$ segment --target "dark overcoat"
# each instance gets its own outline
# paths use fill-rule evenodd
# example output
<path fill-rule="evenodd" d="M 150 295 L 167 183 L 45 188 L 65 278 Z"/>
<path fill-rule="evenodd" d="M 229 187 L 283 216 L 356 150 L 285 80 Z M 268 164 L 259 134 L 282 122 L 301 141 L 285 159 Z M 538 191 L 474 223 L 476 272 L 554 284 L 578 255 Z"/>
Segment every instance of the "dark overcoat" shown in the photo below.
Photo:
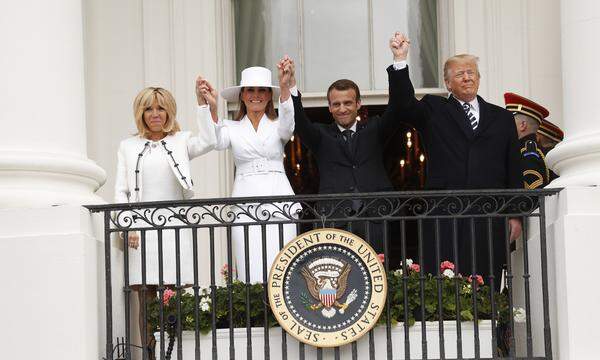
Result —
<path fill-rule="evenodd" d="M 407 67 L 399 71 L 400 78 L 399 97 L 404 120 L 416 128 L 422 137 L 427 157 L 427 170 L 426 189 L 447 190 L 470 189 L 495 189 L 522 188 L 522 183 L 519 144 L 513 115 L 505 109 L 489 103 L 479 96 L 479 126 L 473 130 L 459 102 L 451 96 L 445 97 L 426 95 L 420 100 L 416 100 L 413 86 L 409 78 L 409 71 Z M 423 264 L 425 271 L 436 274 L 439 267 L 439 261 L 447 260 L 454 261 L 458 260 L 459 271 L 463 274 L 469 274 L 473 272 L 487 276 L 495 274 L 497 287 L 502 266 L 506 260 L 506 235 L 507 219 L 470 219 L 459 220 L 422 221 L 422 236 Z M 466 213 L 480 214 L 488 210 L 475 208 Z M 448 209 L 433 210 L 433 215 L 442 213 Z"/>

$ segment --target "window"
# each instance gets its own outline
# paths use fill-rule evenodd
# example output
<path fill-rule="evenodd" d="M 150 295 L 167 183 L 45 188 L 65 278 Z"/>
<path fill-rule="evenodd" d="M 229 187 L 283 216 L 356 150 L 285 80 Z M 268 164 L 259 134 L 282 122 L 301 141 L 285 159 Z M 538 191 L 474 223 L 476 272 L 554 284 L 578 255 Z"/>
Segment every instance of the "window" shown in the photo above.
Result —
<path fill-rule="evenodd" d="M 362 90 L 387 90 L 387 75 L 384 69 L 393 61 L 387 45 L 390 36 L 397 30 L 406 33 L 411 40 L 410 60 L 412 81 L 417 88 L 439 88 L 438 36 L 437 29 L 437 2 L 433 0 L 379 0 L 375 1 L 357 0 L 234 0 L 234 6 L 236 34 L 236 76 L 248 66 L 265 66 L 275 71 L 275 63 L 286 53 L 296 60 L 299 87 L 306 92 L 324 92 L 333 81 L 340 78 L 349 78 L 358 83 Z"/>

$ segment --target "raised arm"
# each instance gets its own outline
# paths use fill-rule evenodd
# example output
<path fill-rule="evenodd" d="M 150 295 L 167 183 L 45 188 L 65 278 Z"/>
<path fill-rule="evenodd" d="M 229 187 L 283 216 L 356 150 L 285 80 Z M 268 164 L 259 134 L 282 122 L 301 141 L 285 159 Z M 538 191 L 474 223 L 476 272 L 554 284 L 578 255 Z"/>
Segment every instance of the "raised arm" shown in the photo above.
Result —
<path fill-rule="evenodd" d="M 295 69 L 293 60 L 286 55 L 281 59 L 277 65 L 278 71 L 279 86 L 281 91 L 279 98 L 279 119 L 278 133 L 282 141 L 287 142 L 293 135 L 295 125 L 294 120 L 294 109 L 291 97 L 290 88 L 295 87 L 295 77 L 293 76 Z"/>
<path fill-rule="evenodd" d="M 389 46 L 393 56 L 394 64 L 387 69 L 389 82 L 389 96 L 388 105 L 381 119 L 381 135 L 384 137 L 392 135 L 402 122 L 412 125 L 419 130 L 423 130 L 426 119 L 425 110 L 425 105 L 420 103 L 415 97 L 414 89 L 408 74 L 407 58 L 410 45 L 410 40 L 403 34 L 396 32 L 389 41 Z"/>
<path fill-rule="evenodd" d="M 202 103 L 207 104 L 210 109 L 210 115 L 212 119 L 211 125 L 214 130 L 217 141 L 214 149 L 221 150 L 225 150 L 231 145 L 231 141 L 229 139 L 229 130 L 223 121 L 219 121 L 218 110 L 219 103 L 218 101 L 219 95 L 214 87 L 205 79 L 199 77 L 198 85 L 198 92 L 200 95 L 198 98 L 198 104 Z M 205 116 L 207 116 L 205 112 Z"/>
<path fill-rule="evenodd" d="M 191 136 L 187 139 L 187 145 L 188 153 L 191 159 L 206 153 L 214 149 L 217 142 L 213 120 L 216 115 L 216 109 L 213 109 L 208 106 L 203 86 L 205 80 L 199 75 L 196 81 L 196 94 L 198 106 L 197 109 L 196 120 L 198 128 L 198 134 Z"/>
<path fill-rule="evenodd" d="M 288 117 L 284 121 L 294 121 L 292 129 L 300 136 L 302 143 L 309 147 L 313 151 L 317 151 L 321 140 L 321 134 L 317 126 L 308 119 L 304 111 L 301 101 L 301 96 L 296 86 L 295 69 L 293 61 L 286 55 L 278 64 L 278 69 L 282 77 L 280 81 L 281 92 L 280 99 L 280 118 L 283 113 Z"/>

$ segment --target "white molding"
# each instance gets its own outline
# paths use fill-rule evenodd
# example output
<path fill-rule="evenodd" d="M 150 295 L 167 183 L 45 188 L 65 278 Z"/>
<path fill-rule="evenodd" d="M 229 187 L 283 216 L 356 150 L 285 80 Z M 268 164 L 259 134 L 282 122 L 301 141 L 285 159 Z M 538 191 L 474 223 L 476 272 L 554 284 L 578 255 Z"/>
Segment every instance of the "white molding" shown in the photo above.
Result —
<path fill-rule="evenodd" d="M 529 9 L 530 1 L 521 0 L 521 23 L 525 25 L 522 30 L 523 31 L 521 51 L 522 51 L 522 61 L 521 65 L 523 73 L 529 76 L 523 76 L 522 83 L 523 88 L 526 92 L 526 96 L 531 96 L 530 76 L 529 65 L 529 44 L 530 34 L 528 20 L 530 16 L 531 11 Z"/>
<path fill-rule="evenodd" d="M 218 62 L 220 83 L 219 88 L 224 88 L 226 84 L 232 84 L 236 78 L 235 53 L 235 28 L 233 0 L 228 1 L 220 1 L 220 6 L 217 6 L 215 16 L 217 20 L 218 26 L 221 30 L 217 35 L 218 39 L 217 43 L 219 47 L 218 51 L 221 55 L 222 62 Z M 219 176 L 224 182 L 221 183 L 221 196 L 229 196 L 233 190 L 234 172 L 234 165 L 233 158 L 229 151 L 219 152 Z M 228 113 L 228 104 L 222 99 L 220 103 L 220 109 L 219 116 L 227 117 Z"/>
<path fill-rule="evenodd" d="M 373 0 L 368 0 L 368 24 L 369 34 L 368 38 L 369 46 L 369 58 L 368 62 L 369 66 L 369 89 L 375 89 L 375 61 L 374 56 L 375 52 L 374 45 L 374 40 L 373 17 Z"/>
<path fill-rule="evenodd" d="M 106 172 L 94 162 L 84 157 L 69 156 L 65 154 L 56 154 L 40 151 L 0 151 L 0 208 L 34 207 L 69 204 L 70 205 L 95 204 L 104 202 L 100 197 L 94 194 L 104 183 L 106 179 Z"/>
<path fill-rule="evenodd" d="M 304 30 L 304 0 L 298 0 L 297 5 L 298 3 L 298 23 L 299 29 L 298 33 L 299 59 L 299 65 L 302 70 L 301 75 L 302 73 L 301 79 L 298 79 L 298 86 L 303 87 L 306 83 L 306 72 L 304 71 L 305 67 L 305 56 L 304 39 L 305 35 Z"/>

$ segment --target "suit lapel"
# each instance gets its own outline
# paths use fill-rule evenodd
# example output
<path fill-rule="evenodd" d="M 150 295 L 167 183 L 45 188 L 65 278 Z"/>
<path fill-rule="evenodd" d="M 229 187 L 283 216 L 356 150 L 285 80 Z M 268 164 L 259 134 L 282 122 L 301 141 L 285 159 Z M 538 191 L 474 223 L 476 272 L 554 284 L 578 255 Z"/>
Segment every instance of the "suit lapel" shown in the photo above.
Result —
<path fill-rule="evenodd" d="M 490 107 L 482 98 L 478 96 L 479 108 L 479 124 L 475 132 L 475 136 L 482 134 L 492 121 L 490 111 Z"/>
<path fill-rule="evenodd" d="M 452 96 L 450 96 L 447 101 L 446 106 L 447 110 L 451 117 L 457 124 L 462 131 L 468 139 L 472 139 L 474 136 L 474 131 L 469 125 L 467 120 L 466 115 L 459 102 Z"/>

